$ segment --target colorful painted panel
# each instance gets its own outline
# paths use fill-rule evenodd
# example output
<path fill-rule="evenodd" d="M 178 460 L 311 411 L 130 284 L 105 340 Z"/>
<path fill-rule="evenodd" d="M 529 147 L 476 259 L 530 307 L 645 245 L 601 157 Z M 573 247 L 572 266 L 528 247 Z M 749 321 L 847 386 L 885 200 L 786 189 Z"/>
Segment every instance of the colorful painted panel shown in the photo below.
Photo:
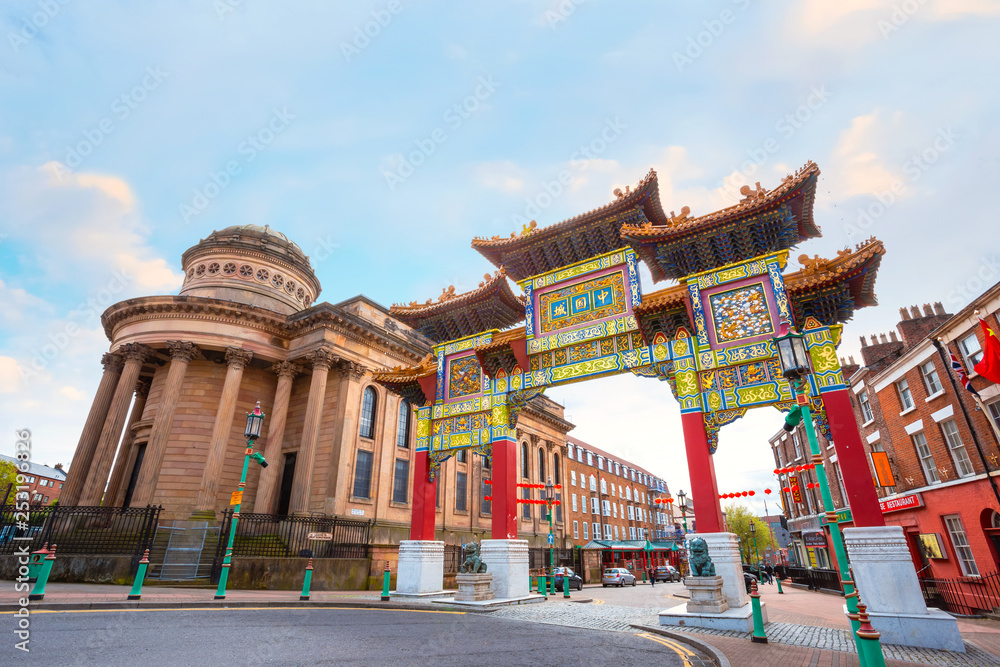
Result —
<path fill-rule="evenodd" d="M 482 372 L 478 361 L 475 355 L 471 355 L 451 360 L 449 364 L 449 399 L 453 399 L 480 393 L 482 389 Z"/>
<path fill-rule="evenodd" d="M 733 290 L 712 294 L 709 299 L 717 343 L 721 344 L 773 333 L 773 328 L 765 291 L 761 283 L 754 283 Z"/>
<path fill-rule="evenodd" d="M 541 335 L 547 333 L 591 321 L 626 313 L 629 308 L 624 283 L 623 272 L 614 273 L 542 294 L 539 299 L 539 327 Z"/>

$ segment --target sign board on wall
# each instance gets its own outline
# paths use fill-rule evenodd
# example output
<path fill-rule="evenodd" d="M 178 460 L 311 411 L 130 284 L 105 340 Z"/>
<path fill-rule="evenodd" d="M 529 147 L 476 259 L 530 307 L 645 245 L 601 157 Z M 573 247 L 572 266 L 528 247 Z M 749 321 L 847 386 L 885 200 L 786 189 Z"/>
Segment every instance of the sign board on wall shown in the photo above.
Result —
<path fill-rule="evenodd" d="M 926 557 L 934 559 L 947 559 L 946 551 L 944 549 L 940 534 L 934 533 L 925 534 L 921 533 L 919 536 L 919 541 Z"/>
<path fill-rule="evenodd" d="M 803 543 L 806 548 L 825 548 L 828 546 L 825 532 L 821 530 L 817 531 L 805 531 L 802 533 Z"/>
<path fill-rule="evenodd" d="M 871 456 L 873 465 L 879 486 L 886 487 L 893 487 L 897 485 L 889 463 L 888 454 L 883 451 L 872 451 Z"/>
<path fill-rule="evenodd" d="M 351 510 L 351 514 L 355 516 L 363 516 L 366 514 L 365 513 L 363 509 L 352 508 Z"/>
<path fill-rule="evenodd" d="M 924 503 L 920 494 L 911 494 L 909 495 L 880 501 L 880 508 L 882 513 L 887 513 L 915 508 L 923 507 Z"/>
<path fill-rule="evenodd" d="M 802 504 L 803 500 L 797 476 L 791 475 L 789 478 L 789 483 L 791 490 L 791 492 L 794 502 Z"/>

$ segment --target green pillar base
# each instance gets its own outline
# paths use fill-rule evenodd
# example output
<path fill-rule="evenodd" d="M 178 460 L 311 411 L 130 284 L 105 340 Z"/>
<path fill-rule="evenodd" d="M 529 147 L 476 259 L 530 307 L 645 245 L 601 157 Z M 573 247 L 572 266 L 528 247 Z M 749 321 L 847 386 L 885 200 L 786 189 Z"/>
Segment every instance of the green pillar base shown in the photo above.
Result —
<path fill-rule="evenodd" d="M 40 594 L 29 594 L 28 598 L 30 602 L 31 601 L 42 601 L 44 598 L 44 593 Z"/>
<path fill-rule="evenodd" d="M 762 637 L 752 636 L 751 638 L 753 643 L 761 643 L 765 644 L 768 643 L 768 639 L 766 637 Z"/>
<path fill-rule="evenodd" d="M 127 600 L 131 601 L 135 600 L 139 600 L 141 599 L 141 595 L 131 595 L 131 594 L 127 596 Z"/>
<path fill-rule="evenodd" d="M 308 595 L 300 595 L 300 601 L 308 601 L 310 600 L 310 596 Z"/>
<path fill-rule="evenodd" d="M 227 596 L 223 595 L 218 595 L 218 594 L 214 596 L 215 601 L 216 600 L 225 600 Z"/>

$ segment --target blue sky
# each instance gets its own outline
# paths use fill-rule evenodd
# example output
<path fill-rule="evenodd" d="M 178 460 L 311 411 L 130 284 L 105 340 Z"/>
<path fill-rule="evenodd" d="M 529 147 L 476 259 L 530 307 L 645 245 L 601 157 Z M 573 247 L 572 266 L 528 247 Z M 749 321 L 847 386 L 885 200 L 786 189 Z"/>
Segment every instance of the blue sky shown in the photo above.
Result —
<path fill-rule="evenodd" d="M 0 396 L 0 451 L 12 450 L 15 428 L 31 428 L 39 462 L 69 462 L 100 375 L 99 355 L 108 349 L 98 314 L 119 299 L 178 290 L 181 253 L 213 229 L 241 223 L 269 224 L 290 236 L 311 256 L 328 302 L 363 293 L 385 305 L 436 296 L 447 284 L 469 290 L 493 267 L 468 247 L 471 237 L 515 232 L 527 218 L 546 225 L 611 201 L 613 188 L 637 183 L 652 166 L 658 171 L 664 209 L 703 214 L 734 202 L 740 184 L 759 181 L 768 188 L 811 158 L 823 169 L 815 210 L 825 237 L 803 245 L 800 252 L 828 256 L 873 234 L 889 248 L 878 279 L 879 307 L 861 311 L 847 327 L 842 354 L 857 354 L 859 335 L 888 331 L 902 306 L 940 301 L 953 313 L 1000 276 L 992 195 L 1000 176 L 996 39 L 1000 3 L 987 0 L 736 2 L 357 2 L 47 2 L 13 0 L 0 9 Z M 551 391 L 578 425 L 575 435 L 663 474 L 674 489 L 689 488 L 675 405 L 664 385 L 624 376 Z M 721 492 L 763 487 L 773 466 L 766 440 L 780 426 L 776 412 L 762 410 L 723 430 L 717 463 Z M 565 170 L 572 184 L 554 195 L 551 184 Z"/>

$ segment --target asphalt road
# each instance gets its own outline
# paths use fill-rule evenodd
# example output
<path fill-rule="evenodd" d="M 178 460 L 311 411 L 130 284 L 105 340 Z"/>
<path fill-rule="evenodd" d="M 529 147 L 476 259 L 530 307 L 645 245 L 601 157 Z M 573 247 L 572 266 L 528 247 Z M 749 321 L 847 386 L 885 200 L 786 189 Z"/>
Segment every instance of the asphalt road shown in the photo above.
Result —
<path fill-rule="evenodd" d="M 665 638 L 620 632 L 587 630 L 492 618 L 487 615 L 422 611 L 335 609 L 247 609 L 80 612 L 34 613 L 31 617 L 30 654 L 14 649 L 14 633 L 0 632 L 0 665 L 35 664 L 68 667 L 76 665 L 126 666 L 143 665 L 436 665 L 551 665 L 624 664 L 681 667 L 704 664 Z M 14 616 L 1 615 L 0 625 L 10 629 Z"/>

